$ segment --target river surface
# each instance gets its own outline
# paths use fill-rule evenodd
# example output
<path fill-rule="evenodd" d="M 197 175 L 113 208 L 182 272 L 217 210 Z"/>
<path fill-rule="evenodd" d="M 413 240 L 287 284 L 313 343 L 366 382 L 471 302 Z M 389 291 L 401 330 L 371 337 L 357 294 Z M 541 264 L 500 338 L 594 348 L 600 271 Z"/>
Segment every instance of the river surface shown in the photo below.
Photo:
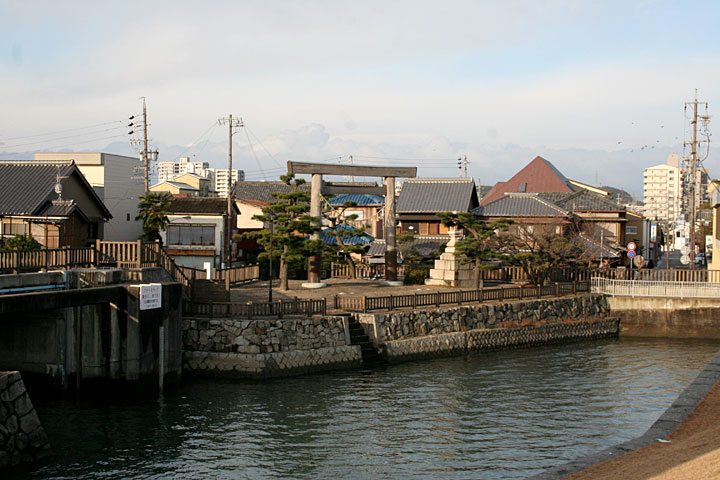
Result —
<path fill-rule="evenodd" d="M 656 339 L 616 339 L 491 353 L 360 370 L 264 381 L 192 380 L 158 400 L 84 402 L 38 405 L 38 411 L 56 456 L 51 463 L 27 470 L 13 470 L 10 478 L 97 479 L 163 479 L 167 478 L 210 479 L 411 479 L 524 478 L 545 469 L 643 434 L 708 362 L 719 348 L 718 342 Z"/>

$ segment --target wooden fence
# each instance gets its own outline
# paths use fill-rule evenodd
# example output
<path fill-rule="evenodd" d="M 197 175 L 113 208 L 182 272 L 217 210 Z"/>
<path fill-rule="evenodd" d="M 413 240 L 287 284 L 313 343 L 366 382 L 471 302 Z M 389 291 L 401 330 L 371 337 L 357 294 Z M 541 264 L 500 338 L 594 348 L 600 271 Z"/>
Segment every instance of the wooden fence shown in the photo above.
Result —
<path fill-rule="evenodd" d="M 515 286 L 486 288 L 475 290 L 443 291 L 402 295 L 393 295 L 377 297 L 346 297 L 334 296 L 333 301 L 333 309 L 339 310 L 363 312 L 432 306 L 439 307 L 443 305 L 461 305 L 467 303 L 478 303 L 493 300 L 502 301 L 512 299 L 537 298 L 564 295 L 590 291 L 590 281 L 547 284 L 543 286 L 529 286 L 519 285 Z"/>
<path fill-rule="evenodd" d="M 282 318 L 286 315 L 299 315 L 308 316 L 327 313 L 326 299 L 296 299 L 291 300 L 272 302 L 250 302 L 246 303 L 232 302 L 224 302 L 206 303 L 186 301 L 184 305 L 183 316 L 244 318 L 249 319 L 261 317 L 269 317 Z"/>
<path fill-rule="evenodd" d="M 356 278 L 361 279 L 377 279 L 384 278 L 385 274 L 385 264 L 366 264 L 356 264 Z M 344 263 L 331 263 L 331 278 L 350 278 L 350 269 L 348 265 Z M 405 276 L 407 269 L 406 265 L 399 264 L 397 271 L 398 278 L 401 278 Z"/>
<path fill-rule="evenodd" d="M 623 268 L 606 270 L 588 269 L 550 269 L 546 282 L 586 282 L 595 277 L 623 280 L 671 281 L 682 282 L 703 282 L 720 283 L 720 270 L 659 269 L 630 269 Z M 481 271 L 483 280 L 488 281 L 512 283 L 528 283 L 530 279 L 520 266 L 502 266 L 495 269 Z M 384 264 L 359 264 L 357 268 L 357 278 L 367 279 L 382 278 L 384 274 Z M 333 278 L 349 278 L 349 269 L 347 265 L 332 263 L 331 274 Z M 404 276 L 407 266 L 399 266 L 399 272 Z"/>
<path fill-rule="evenodd" d="M 65 247 L 63 248 L 24 250 L 0 250 L 0 272 L 5 273 L 17 273 L 34 271 L 58 269 L 83 268 L 91 267 L 97 264 L 98 258 L 97 252 L 92 247 L 85 248 Z"/>

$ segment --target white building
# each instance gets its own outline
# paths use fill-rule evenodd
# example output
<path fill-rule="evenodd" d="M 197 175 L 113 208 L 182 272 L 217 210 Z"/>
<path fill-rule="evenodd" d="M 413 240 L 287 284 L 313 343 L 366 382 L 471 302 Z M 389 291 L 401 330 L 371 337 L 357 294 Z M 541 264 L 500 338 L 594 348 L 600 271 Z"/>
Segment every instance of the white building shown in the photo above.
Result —
<path fill-rule="evenodd" d="M 191 162 L 189 157 L 181 157 L 178 163 L 171 161 L 161 161 L 157 163 L 158 179 L 158 183 L 165 181 L 174 181 L 179 176 L 189 173 L 195 174 L 205 178 L 211 177 L 213 170 L 209 168 L 209 162 Z"/>
<path fill-rule="evenodd" d="M 144 192 L 144 183 L 142 165 L 138 158 L 97 152 L 36 152 L 35 161 L 68 160 L 74 160 L 79 169 L 114 217 L 104 225 L 104 240 L 113 241 L 136 241 L 142 234 L 142 222 L 135 220 L 139 198 Z"/>
<path fill-rule="evenodd" d="M 215 182 L 214 186 L 217 197 L 228 197 L 228 169 L 215 169 Z M 233 185 L 239 181 L 244 181 L 244 171 L 240 170 L 232 169 L 232 183 Z"/>
<path fill-rule="evenodd" d="M 681 170 L 679 166 L 679 154 L 670 154 L 666 165 L 658 165 L 644 169 L 644 215 L 650 219 L 656 219 L 666 222 L 673 222 L 681 212 L 682 196 L 682 185 Z"/>

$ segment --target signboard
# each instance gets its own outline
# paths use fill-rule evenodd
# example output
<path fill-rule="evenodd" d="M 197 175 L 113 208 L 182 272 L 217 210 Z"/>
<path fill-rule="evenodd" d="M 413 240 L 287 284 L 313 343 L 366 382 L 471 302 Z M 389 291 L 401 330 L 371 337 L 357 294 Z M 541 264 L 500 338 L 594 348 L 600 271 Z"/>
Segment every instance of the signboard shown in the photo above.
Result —
<path fill-rule="evenodd" d="M 162 285 L 158 283 L 156 284 L 143 284 L 139 285 L 140 291 L 140 310 L 145 310 L 158 308 L 162 308 Z"/>
<path fill-rule="evenodd" d="M 635 258 L 636 252 L 634 250 L 630 250 L 627 252 L 627 256 L 632 259 L 634 256 Z"/>
<path fill-rule="evenodd" d="M 689 264 L 690 260 L 690 257 L 686 254 L 684 254 L 680 259 L 681 264 L 685 265 Z"/>
<path fill-rule="evenodd" d="M 632 251 L 636 250 L 636 244 L 633 242 L 629 242 L 627 246 L 628 250 Z"/>
<path fill-rule="evenodd" d="M 637 255 L 633 260 L 635 266 L 639 268 L 641 268 L 642 267 L 644 262 L 644 258 L 640 255 Z"/>

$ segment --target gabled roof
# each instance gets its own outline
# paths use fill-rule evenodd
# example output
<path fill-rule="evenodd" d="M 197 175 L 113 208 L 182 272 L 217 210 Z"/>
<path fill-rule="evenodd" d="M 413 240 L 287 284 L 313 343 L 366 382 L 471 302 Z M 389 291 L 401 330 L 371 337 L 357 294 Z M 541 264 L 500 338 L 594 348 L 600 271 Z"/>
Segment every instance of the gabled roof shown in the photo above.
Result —
<path fill-rule="evenodd" d="M 346 202 L 355 202 L 359 206 L 369 206 L 384 205 L 384 199 L 382 196 L 371 194 L 340 194 L 327 201 L 332 205 L 342 205 Z"/>
<path fill-rule="evenodd" d="M 243 181 L 235 183 L 234 190 L 234 197 L 239 200 L 253 200 L 260 201 L 267 204 L 276 200 L 271 193 L 288 193 L 294 190 L 294 186 L 278 181 L 263 182 L 257 181 Z M 300 190 L 309 191 L 312 186 L 308 183 L 300 184 Z"/>
<path fill-rule="evenodd" d="M 68 217 L 74 213 L 76 213 L 82 217 L 86 221 L 90 221 L 87 217 L 73 200 L 58 200 L 60 199 L 45 203 L 45 208 L 39 212 L 39 216 L 50 217 Z"/>
<path fill-rule="evenodd" d="M 472 210 L 473 214 L 483 217 L 505 217 L 509 218 L 528 217 L 566 217 L 570 215 L 568 211 L 549 201 L 543 198 L 538 193 L 508 193 L 500 198 Z"/>
<path fill-rule="evenodd" d="M 223 215 L 227 213 L 227 198 L 221 198 L 185 197 L 172 197 L 170 201 L 170 205 L 167 210 L 167 214 L 194 214 L 217 215 Z M 235 203 L 233 202 L 235 212 L 239 212 Z"/>
<path fill-rule="evenodd" d="M 82 174 L 73 161 L 26 161 L 12 160 L 10 161 L 0 161 L 0 215 L 38 215 L 47 208 L 47 203 L 58 198 L 54 186 L 59 182 L 63 186 L 72 178 L 79 182 L 103 213 L 104 219 L 111 219 L 112 215 Z"/>
<path fill-rule="evenodd" d="M 426 213 L 451 212 L 467 212 L 478 205 L 478 199 L 473 179 L 469 178 L 407 178 L 403 185 L 396 206 L 396 213 Z"/>
<path fill-rule="evenodd" d="M 582 211 L 586 212 L 593 211 L 621 212 L 626 210 L 625 207 L 617 203 L 607 196 L 601 195 L 585 189 L 581 189 L 573 193 L 539 193 L 541 197 L 569 211 L 576 212 Z"/>
<path fill-rule="evenodd" d="M 506 193 L 514 192 L 523 193 L 550 192 L 572 192 L 573 190 L 570 185 L 569 180 L 551 163 L 542 157 L 538 156 L 510 179 L 506 182 L 499 182 L 481 199 L 480 204 L 484 205 L 501 197 Z"/>
<path fill-rule="evenodd" d="M 150 187 L 150 188 L 154 188 L 159 186 L 165 184 L 172 186 L 179 189 L 187 190 L 191 190 L 198 191 L 199 189 L 191 185 L 185 183 L 173 181 L 164 181 L 157 184 Z"/>

